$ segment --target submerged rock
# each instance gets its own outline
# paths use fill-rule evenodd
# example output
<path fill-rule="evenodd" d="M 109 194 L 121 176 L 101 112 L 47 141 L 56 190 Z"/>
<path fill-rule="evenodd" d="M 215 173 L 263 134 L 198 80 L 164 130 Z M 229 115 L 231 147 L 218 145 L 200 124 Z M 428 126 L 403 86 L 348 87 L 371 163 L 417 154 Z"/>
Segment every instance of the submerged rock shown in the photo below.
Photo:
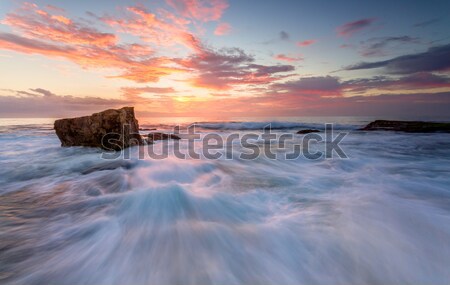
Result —
<path fill-rule="evenodd" d="M 369 131 L 376 131 L 380 130 L 389 131 L 399 131 L 415 133 L 445 132 L 450 132 L 450 123 L 423 122 L 421 121 L 399 121 L 381 120 L 377 120 L 370 123 L 360 130 Z"/>
<path fill-rule="evenodd" d="M 301 130 L 296 133 L 299 134 L 304 134 L 315 133 L 320 132 L 320 130 L 314 129 L 303 129 L 305 130 Z"/>
<path fill-rule="evenodd" d="M 139 126 L 134 114 L 134 107 L 125 107 L 120 109 L 111 109 L 88 116 L 73 118 L 56 120 L 54 124 L 54 128 L 59 139 L 62 147 L 79 146 L 98 147 L 109 150 L 121 150 L 125 148 L 143 143 L 142 139 L 139 133 Z"/>
<path fill-rule="evenodd" d="M 162 140 L 167 140 L 171 139 L 175 140 L 179 140 L 182 139 L 178 136 L 173 134 L 168 134 L 159 132 L 155 132 L 153 133 L 149 133 L 148 136 L 148 142 L 151 143 L 155 141 Z"/>

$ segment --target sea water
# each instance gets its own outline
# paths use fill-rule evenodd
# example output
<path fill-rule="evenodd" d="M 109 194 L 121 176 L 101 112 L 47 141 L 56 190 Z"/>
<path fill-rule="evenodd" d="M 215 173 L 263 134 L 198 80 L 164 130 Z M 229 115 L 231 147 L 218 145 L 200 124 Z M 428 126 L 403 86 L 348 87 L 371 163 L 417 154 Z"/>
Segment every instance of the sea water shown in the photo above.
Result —
<path fill-rule="evenodd" d="M 166 159 L 139 158 L 138 154 L 145 146 L 130 148 L 130 159 L 104 160 L 101 150 L 81 147 L 61 148 L 50 121 L 3 121 L 0 128 L 0 284 L 193 284 L 277 284 L 450 284 L 450 134 L 418 134 L 356 131 L 367 121 L 355 119 L 336 123 L 335 130 L 349 132 L 340 145 L 348 157 L 310 160 L 302 156 L 292 160 L 272 159 L 262 156 L 254 160 L 230 159 L 181 159 L 170 153 Z M 202 135 L 213 132 L 225 137 L 234 131 L 243 134 L 263 129 L 271 121 L 251 121 L 215 122 L 200 121 L 198 127 Z M 288 121 L 272 121 L 272 127 L 278 133 L 292 133 L 294 142 L 303 138 L 294 132 L 302 128 L 323 128 L 323 121 L 292 119 Z M 170 131 L 173 123 L 153 123 L 151 119 L 140 126 Z M 157 142 L 153 147 L 162 149 L 164 142 Z M 180 140 L 180 146 L 186 148 L 187 140 Z M 193 146 L 201 153 L 202 144 Z"/>

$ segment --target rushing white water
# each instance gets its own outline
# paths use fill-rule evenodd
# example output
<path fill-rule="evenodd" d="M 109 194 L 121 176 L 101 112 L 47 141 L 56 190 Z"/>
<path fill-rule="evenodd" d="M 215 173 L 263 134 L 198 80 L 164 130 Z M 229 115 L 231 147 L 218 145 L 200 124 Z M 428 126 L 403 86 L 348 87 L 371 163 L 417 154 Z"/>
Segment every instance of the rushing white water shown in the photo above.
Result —
<path fill-rule="evenodd" d="M 132 160 L 100 160 L 100 150 L 84 148 L 62 148 L 50 125 L 0 126 L 0 284 L 7 284 L 308 284 L 450 284 L 450 134 L 413 134 L 353 131 L 341 144 L 350 159 L 330 159 L 308 160 L 303 157 L 293 160 L 271 160 L 264 157 L 251 161 L 235 160 L 179 159 L 173 156 L 163 160 L 137 159 L 138 147 L 132 149 Z M 218 123 L 216 128 L 223 137 L 229 129 L 255 129 L 264 127 L 264 123 Z M 214 129 L 214 123 L 204 123 L 203 128 Z M 285 127 L 316 126 L 299 123 Z M 294 132 L 290 129 L 278 132 Z"/>

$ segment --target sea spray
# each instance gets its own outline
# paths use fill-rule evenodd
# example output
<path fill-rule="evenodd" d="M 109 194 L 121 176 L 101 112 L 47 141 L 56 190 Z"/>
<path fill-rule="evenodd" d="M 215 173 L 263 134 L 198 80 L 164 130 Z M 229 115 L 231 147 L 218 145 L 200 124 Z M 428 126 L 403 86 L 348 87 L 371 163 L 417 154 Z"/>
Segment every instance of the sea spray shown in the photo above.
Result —
<path fill-rule="evenodd" d="M 2 185 L 0 192 L 0 279 L 2 284 L 275 284 L 446 284 L 450 278 L 448 267 L 450 263 L 450 134 L 416 134 L 351 132 L 343 143 L 350 159 L 320 159 L 272 160 L 262 157 L 249 161 L 237 159 L 232 160 L 182 159 L 171 156 L 163 160 L 137 159 L 139 148 L 132 148 L 130 161 L 107 161 L 99 159 L 102 151 L 85 148 L 60 148 L 57 138 L 47 126 L 29 128 L 8 128 L 0 133 L 2 144 L 0 178 Z"/>

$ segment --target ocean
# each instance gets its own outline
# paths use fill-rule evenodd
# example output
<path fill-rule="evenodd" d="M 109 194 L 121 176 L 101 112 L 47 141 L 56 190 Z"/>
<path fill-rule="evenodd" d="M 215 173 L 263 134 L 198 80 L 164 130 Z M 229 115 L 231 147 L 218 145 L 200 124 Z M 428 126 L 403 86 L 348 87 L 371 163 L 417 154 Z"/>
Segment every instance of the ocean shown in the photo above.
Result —
<path fill-rule="evenodd" d="M 145 155 L 147 146 L 131 147 L 127 157 L 105 160 L 100 149 L 79 147 L 62 148 L 53 128 L 53 119 L 0 119 L 0 284 L 157 284 L 227 284 L 275 285 L 294 284 L 450 284 L 450 134 L 415 134 L 395 132 L 367 132 L 357 130 L 374 118 L 349 117 L 329 118 L 274 118 L 238 118 L 228 121 L 187 118 L 139 119 L 143 134 L 155 129 L 170 133 L 177 124 L 185 127 L 196 121 L 198 134 L 203 138 L 211 132 L 224 139 L 232 134 L 260 133 L 269 123 L 276 135 L 291 134 L 288 146 L 301 142 L 305 135 L 294 134 L 301 129 L 324 129 L 324 123 L 334 123 L 334 131 L 348 133 L 339 145 L 348 158 L 337 157 L 309 159 L 303 156 L 287 159 L 282 158 L 285 151 L 277 144 L 269 146 L 272 152 L 281 155 L 274 159 L 262 155 L 254 159 L 242 159 L 243 146 L 235 142 L 231 151 L 237 156 L 209 159 L 202 155 L 198 158 L 181 158 L 169 151 L 165 159 L 155 159 Z M 176 142 L 156 142 L 152 147 L 157 154 L 172 149 L 175 143 L 183 150 L 192 150 L 202 153 L 203 143 L 188 144 L 187 138 Z M 313 153 L 326 148 L 324 141 L 313 141 L 310 146 Z M 261 151 L 267 147 L 264 141 L 256 140 L 250 149 Z"/>

